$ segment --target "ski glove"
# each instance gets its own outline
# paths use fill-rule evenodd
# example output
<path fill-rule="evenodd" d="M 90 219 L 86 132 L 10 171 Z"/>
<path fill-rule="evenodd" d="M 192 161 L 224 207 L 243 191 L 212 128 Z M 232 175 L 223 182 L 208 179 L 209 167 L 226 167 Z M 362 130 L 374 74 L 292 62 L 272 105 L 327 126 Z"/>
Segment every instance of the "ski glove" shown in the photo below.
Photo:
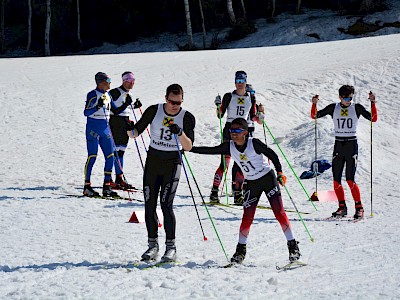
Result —
<path fill-rule="evenodd" d="M 178 127 L 180 126 L 176 124 L 171 124 L 169 127 L 170 131 L 174 134 L 178 134 L 176 135 L 181 136 L 182 134 L 182 128 Z"/>
<path fill-rule="evenodd" d="M 278 173 L 277 179 L 279 183 L 281 186 L 285 186 L 287 181 L 287 177 L 285 175 L 284 176 L 282 172 L 278 172 L 277 175 Z"/>
<path fill-rule="evenodd" d="M 369 97 L 368 97 L 371 102 L 372 103 L 376 103 L 375 95 L 371 90 L 369 93 Z"/>
<path fill-rule="evenodd" d="M 253 89 L 252 84 L 246 84 L 246 91 L 253 95 L 255 94 L 255 90 Z"/>
<path fill-rule="evenodd" d="M 260 113 L 258 114 L 258 118 L 260 121 L 264 121 L 265 119 L 265 114 L 264 113 Z"/>
<path fill-rule="evenodd" d="M 102 96 L 101 98 L 99 98 L 96 106 L 97 108 L 98 109 L 102 108 L 104 105 L 104 100 Z"/>
<path fill-rule="evenodd" d="M 135 129 L 135 125 L 133 121 L 129 120 L 127 120 L 126 129 L 127 131 L 131 131 Z"/>
<path fill-rule="evenodd" d="M 128 93 L 126 96 L 125 102 L 127 105 L 131 105 L 133 101 L 130 95 Z"/>
<path fill-rule="evenodd" d="M 139 98 L 136 98 L 136 101 L 134 103 L 134 109 L 136 109 L 142 107 L 142 103 L 140 102 Z"/>
<path fill-rule="evenodd" d="M 214 102 L 216 106 L 220 106 L 222 103 L 222 101 L 220 95 L 218 95 L 215 99 L 215 100 Z"/>

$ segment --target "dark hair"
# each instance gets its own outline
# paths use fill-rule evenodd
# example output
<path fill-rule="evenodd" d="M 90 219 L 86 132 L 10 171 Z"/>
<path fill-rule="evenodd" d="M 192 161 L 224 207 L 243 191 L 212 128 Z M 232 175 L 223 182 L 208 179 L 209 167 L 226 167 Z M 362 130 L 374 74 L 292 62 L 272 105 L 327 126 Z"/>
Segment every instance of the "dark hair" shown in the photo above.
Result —
<path fill-rule="evenodd" d="M 234 124 L 241 126 L 241 128 L 246 130 L 247 132 L 248 128 L 248 124 L 247 121 L 243 118 L 236 118 L 231 122 L 232 126 Z"/>
<path fill-rule="evenodd" d="M 183 89 L 180 85 L 175 83 L 176 84 L 171 84 L 171 85 L 167 87 L 166 92 L 166 96 L 167 98 L 169 94 L 172 93 L 175 95 L 179 95 L 181 94 L 183 98 L 184 93 L 183 90 Z"/>
<path fill-rule="evenodd" d="M 131 71 L 126 71 L 122 73 L 121 77 L 125 76 L 124 75 L 132 73 Z"/>
<path fill-rule="evenodd" d="M 354 90 L 355 91 L 353 86 L 347 85 L 343 85 L 339 90 L 339 96 L 344 97 L 351 95 L 349 94 L 354 94 Z"/>

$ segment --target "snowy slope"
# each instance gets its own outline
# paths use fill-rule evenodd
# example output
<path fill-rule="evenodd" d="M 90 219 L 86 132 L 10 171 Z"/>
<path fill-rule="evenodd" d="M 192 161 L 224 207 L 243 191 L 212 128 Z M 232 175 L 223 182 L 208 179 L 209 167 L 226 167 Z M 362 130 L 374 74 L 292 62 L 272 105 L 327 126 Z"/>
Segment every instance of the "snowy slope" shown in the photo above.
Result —
<path fill-rule="evenodd" d="M 0 175 L 0 299 L 179 299 L 202 298 L 241 299 L 339 299 L 400 299 L 399 285 L 398 252 L 400 208 L 397 184 L 399 137 L 399 98 L 400 34 L 379 37 L 301 45 L 197 52 L 182 52 L 11 59 L 0 59 L 0 119 L 2 132 L 0 136 L 2 171 Z M 370 122 L 362 118 L 359 127 L 359 164 L 357 176 L 368 218 L 358 223 L 321 221 L 336 208 L 336 203 L 318 203 L 314 210 L 269 134 L 267 140 L 280 156 L 288 181 L 287 187 L 300 211 L 311 234 L 315 241 L 311 241 L 297 214 L 288 212 L 307 267 L 287 272 L 276 272 L 275 265 L 285 263 L 288 255 L 284 237 L 270 210 L 258 210 L 250 235 L 247 256 L 243 266 L 233 269 L 207 268 L 211 265 L 226 263 L 226 258 L 217 239 L 195 186 L 191 180 L 201 221 L 208 241 L 204 241 L 188 187 L 183 172 L 176 199 L 178 266 L 128 272 L 122 266 L 138 258 L 146 248 L 146 230 L 144 224 L 127 223 L 133 211 L 144 209 L 141 202 L 93 200 L 65 196 L 65 194 L 80 194 L 86 153 L 83 110 L 86 93 L 94 87 L 94 74 L 98 71 L 107 72 L 113 78 L 112 87 L 120 85 L 120 74 L 128 69 L 134 71 L 137 79 L 133 94 L 141 99 L 145 107 L 163 100 L 165 89 L 170 83 L 179 82 L 185 90 L 184 106 L 196 116 L 196 145 L 217 145 L 219 138 L 219 120 L 215 117 L 213 100 L 218 93 L 222 94 L 233 89 L 233 73 L 241 68 L 247 71 L 249 81 L 255 87 L 258 101 L 266 106 L 266 123 L 275 137 L 286 137 L 280 146 L 298 175 L 307 169 L 314 156 L 314 123 L 309 116 L 311 95 L 320 94 L 320 108 L 337 100 L 337 90 L 343 84 L 354 84 L 357 90 L 357 102 L 368 106 L 367 95 L 370 89 L 377 94 L 379 119 L 373 127 L 373 218 L 371 214 L 370 189 Z M 234 253 L 241 216 L 240 209 L 208 207 L 229 258 Z M 219 157 L 186 154 L 203 195 L 208 195 Z M 333 145 L 332 121 L 328 118 L 318 120 L 319 158 L 330 159 Z M 127 154 L 125 172 L 129 181 L 140 187 L 142 172 L 135 146 L 131 141 Z M 104 159 L 100 155 L 93 170 L 93 185 L 101 186 Z M 319 177 L 319 188 L 328 190 L 332 187 L 330 171 Z M 314 181 L 302 181 L 310 195 L 314 190 Z M 292 210 L 293 206 L 287 194 L 283 193 L 285 206 Z M 255 135 L 264 141 L 263 127 L 257 126 Z M 355 212 L 346 186 L 350 216 Z M 160 233 L 161 243 L 165 236 L 162 227 Z"/>

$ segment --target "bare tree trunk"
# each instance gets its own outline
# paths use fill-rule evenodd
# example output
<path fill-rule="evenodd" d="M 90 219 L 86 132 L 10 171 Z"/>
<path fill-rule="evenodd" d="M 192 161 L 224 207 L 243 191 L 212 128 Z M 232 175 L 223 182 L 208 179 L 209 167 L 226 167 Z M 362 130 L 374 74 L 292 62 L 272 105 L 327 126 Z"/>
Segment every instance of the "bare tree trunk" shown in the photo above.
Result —
<path fill-rule="evenodd" d="M 26 50 L 29 51 L 31 46 L 32 32 L 32 0 L 28 0 L 28 40 Z"/>
<path fill-rule="evenodd" d="M 50 56 L 50 34 L 51 16 L 51 0 L 46 0 L 47 14 L 46 22 L 45 35 L 45 56 Z"/>
<path fill-rule="evenodd" d="M 78 0 L 76 1 L 77 7 L 77 37 L 78 41 L 82 47 L 83 42 L 82 44 L 82 42 L 80 32 L 81 28 L 80 13 L 80 1 Z"/>
<path fill-rule="evenodd" d="M 360 11 L 368 11 L 374 8 L 374 7 L 376 3 L 373 2 L 378 2 L 380 1 L 370 0 L 363 0 L 360 7 Z"/>
<path fill-rule="evenodd" d="M 241 4 L 243 12 L 243 19 L 246 19 L 246 11 L 244 1 L 245 0 L 241 0 Z"/>
<path fill-rule="evenodd" d="M 297 2 L 297 6 L 296 11 L 297 14 L 300 13 L 301 1 L 302 0 L 298 0 Z"/>
<path fill-rule="evenodd" d="M 272 7 L 271 18 L 274 18 L 275 13 L 276 9 L 276 0 L 272 0 Z"/>
<path fill-rule="evenodd" d="M 234 24 L 236 24 L 236 19 L 235 14 L 233 8 L 232 0 L 227 0 L 227 8 L 231 23 Z"/>
<path fill-rule="evenodd" d="M 4 12 L 5 4 L 5 0 L 0 0 L 0 53 L 3 53 L 5 50 L 5 27 L 4 22 L 5 24 L 4 17 L 5 17 Z"/>
<path fill-rule="evenodd" d="M 204 15 L 203 11 L 202 0 L 199 0 L 199 4 L 201 19 L 202 24 L 203 38 L 203 49 L 206 49 L 206 33 L 205 24 Z"/>
<path fill-rule="evenodd" d="M 192 49 L 193 47 L 193 38 L 191 22 L 190 11 L 189 4 L 189 0 L 184 0 L 185 9 L 186 23 L 188 39 L 188 45 L 189 49 Z"/>

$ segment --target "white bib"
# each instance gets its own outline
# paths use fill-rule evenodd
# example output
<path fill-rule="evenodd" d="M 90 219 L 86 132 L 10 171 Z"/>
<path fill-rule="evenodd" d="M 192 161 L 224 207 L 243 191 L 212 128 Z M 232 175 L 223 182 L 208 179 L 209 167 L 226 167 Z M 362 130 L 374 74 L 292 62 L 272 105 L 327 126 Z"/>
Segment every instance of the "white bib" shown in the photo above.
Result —
<path fill-rule="evenodd" d="M 357 135 L 358 120 L 354 104 L 352 102 L 349 107 L 344 108 L 338 103 L 335 108 L 333 115 L 334 128 L 335 132 L 335 136 L 340 137 L 352 137 Z"/>
<path fill-rule="evenodd" d="M 245 179 L 250 180 L 255 180 L 260 178 L 269 172 L 271 169 L 270 165 L 269 165 L 266 157 L 262 154 L 257 154 L 254 148 L 253 142 L 253 138 L 249 138 L 247 144 L 246 150 L 242 153 L 237 150 L 233 141 L 230 141 L 230 152 L 233 159 L 238 164 L 242 171 Z"/>
<path fill-rule="evenodd" d="M 92 105 L 95 106 L 97 105 L 100 98 L 104 98 L 103 99 L 104 106 L 96 111 L 92 114 L 87 117 L 89 117 L 95 119 L 105 119 L 109 120 L 110 116 L 111 97 L 108 92 L 102 93 L 96 90 L 95 90 L 97 98 L 96 102 Z"/>
<path fill-rule="evenodd" d="M 150 126 L 150 131 L 151 139 L 150 146 L 155 149 L 165 151 L 177 151 L 177 144 L 173 134 L 168 128 L 170 124 L 176 124 L 183 129 L 183 118 L 186 110 L 182 109 L 177 115 L 173 116 L 168 115 L 164 110 L 163 103 L 158 104 L 157 112 Z M 178 145 L 180 150 L 182 149 L 182 145 L 180 143 L 178 138 Z"/>
<path fill-rule="evenodd" d="M 120 92 L 120 96 L 118 98 L 113 100 L 116 106 L 117 107 L 118 107 L 122 106 L 125 102 L 126 98 L 129 93 L 128 91 L 125 91 L 119 87 L 117 88 Z M 123 117 L 127 117 L 129 116 L 131 111 L 132 111 L 131 106 L 128 106 L 125 110 L 121 112 L 121 113 L 117 115 Z M 113 115 L 112 111 L 111 114 Z"/>
<path fill-rule="evenodd" d="M 234 119 L 239 118 L 243 118 L 247 120 L 248 117 L 250 112 L 251 106 L 251 99 L 250 95 L 244 96 L 240 96 L 234 93 L 232 93 L 232 97 L 228 107 L 227 108 L 227 122 L 232 122 Z"/>

